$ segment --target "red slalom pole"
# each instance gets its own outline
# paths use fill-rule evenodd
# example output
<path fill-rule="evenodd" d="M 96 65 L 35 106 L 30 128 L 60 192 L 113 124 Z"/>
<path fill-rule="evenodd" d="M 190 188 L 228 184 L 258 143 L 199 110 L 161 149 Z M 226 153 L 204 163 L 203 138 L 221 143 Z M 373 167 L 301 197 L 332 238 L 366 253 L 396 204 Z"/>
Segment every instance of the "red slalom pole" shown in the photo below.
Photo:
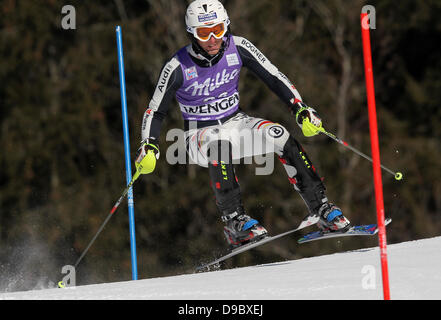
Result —
<path fill-rule="evenodd" d="M 383 191 L 380 161 L 380 155 L 378 137 L 377 121 L 374 84 L 372 62 L 371 52 L 370 31 L 369 23 L 367 23 L 368 15 L 367 13 L 361 13 L 361 23 L 365 72 L 368 106 L 371 143 L 374 181 L 377 213 L 377 218 L 380 253 L 382 273 L 383 291 L 384 300 L 390 300 L 390 294 L 388 270 L 387 250 L 386 231 L 384 221 L 384 212 Z"/>

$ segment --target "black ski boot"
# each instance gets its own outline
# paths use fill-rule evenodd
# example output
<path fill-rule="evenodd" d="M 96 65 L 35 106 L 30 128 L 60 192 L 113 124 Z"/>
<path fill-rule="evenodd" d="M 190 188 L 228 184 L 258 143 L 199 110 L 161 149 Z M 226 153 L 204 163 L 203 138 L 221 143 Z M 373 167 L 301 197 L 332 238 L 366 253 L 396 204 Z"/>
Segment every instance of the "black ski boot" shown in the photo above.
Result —
<path fill-rule="evenodd" d="M 230 214 L 222 215 L 222 221 L 226 223 L 224 230 L 224 234 L 229 245 L 233 249 L 247 243 L 257 241 L 267 236 L 267 230 L 256 220 L 245 214 L 244 210 L 241 205 L 237 210 Z"/>
<path fill-rule="evenodd" d="M 350 228 L 350 223 L 348 219 L 344 216 L 340 208 L 331 203 L 325 203 L 319 208 L 318 212 L 320 216 L 320 220 L 317 223 L 317 225 L 323 232 L 346 231 Z"/>

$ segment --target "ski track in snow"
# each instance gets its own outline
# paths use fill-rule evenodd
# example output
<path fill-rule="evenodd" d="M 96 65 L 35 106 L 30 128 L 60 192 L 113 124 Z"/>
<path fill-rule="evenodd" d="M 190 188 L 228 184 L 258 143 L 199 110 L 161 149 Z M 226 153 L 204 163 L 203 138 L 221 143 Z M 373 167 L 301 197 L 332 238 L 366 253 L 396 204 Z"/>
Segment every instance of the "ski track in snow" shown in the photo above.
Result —
<path fill-rule="evenodd" d="M 292 300 L 296 299 L 315 300 L 321 299 L 332 300 L 336 299 L 383 300 L 382 277 L 379 248 L 375 247 L 347 252 L 289 261 L 225 270 L 140 280 L 81 286 L 62 289 L 50 289 L 4 293 L 0 293 L 0 300 L 107 300 L 224 300 Z M 441 237 L 389 244 L 387 249 L 391 299 L 405 299 L 418 300 L 422 299 L 437 300 L 441 299 Z"/>

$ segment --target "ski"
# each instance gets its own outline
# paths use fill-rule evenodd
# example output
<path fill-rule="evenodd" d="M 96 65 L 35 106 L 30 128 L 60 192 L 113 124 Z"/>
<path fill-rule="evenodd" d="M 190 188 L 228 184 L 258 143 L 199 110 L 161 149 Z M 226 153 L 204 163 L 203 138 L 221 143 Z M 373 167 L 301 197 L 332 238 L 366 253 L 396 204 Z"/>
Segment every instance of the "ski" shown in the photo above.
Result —
<path fill-rule="evenodd" d="M 374 235 L 378 232 L 378 228 L 377 224 L 370 224 L 368 225 L 362 225 L 354 226 L 350 227 L 347 231 L 341 232 L 337 231 L 329 232 L 315 231 L 307 234 L 296 241 L 300 244 L 313 241 L 339 237 L 352 236 L 369 236 Z M 389 224 L 393 220 L 390 218 L 385 219 L 385 226 Z"/>
<path fill-rule="evenodd" d="M 195 268 L 197 272 L 201 271 L 205 269 L 209 269 L 209 267 L 217 264 L 232 257 L 244 252 L 275 240 L 288 235 L 302 229 L 317 223 L 319 219 L 319 215 L 307 215 L 302 221 L 297 228 L 288 231 L 274 236 L 267 236 L 253 242 L 248 243 L 236 248 L 232 249 L 228 253 L 213 261 L 199 266 Z"/>

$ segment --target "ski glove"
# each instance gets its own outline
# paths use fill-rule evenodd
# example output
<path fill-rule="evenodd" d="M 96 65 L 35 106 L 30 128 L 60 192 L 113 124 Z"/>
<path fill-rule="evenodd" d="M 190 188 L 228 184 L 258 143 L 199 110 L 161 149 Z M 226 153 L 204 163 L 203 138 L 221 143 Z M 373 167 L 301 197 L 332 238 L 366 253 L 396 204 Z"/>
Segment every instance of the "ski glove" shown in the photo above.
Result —
<path fill-rule="evenodd" d="M 149 143 L 149 139 L 146 139 L 141 142 L 141 145 L 137 152 L 135 159 L 135 164 L 136 170 L 140 172 L 140 174 L 148 174 L 153 172 L 156 166 L 156 160 L 159 159 L 160 152 L 159 151 L 159 147 L 156 143 L 152 142 Z"/>
<path fill-rule="evenodd" d="M 319 134 L 323 130 L 322 123 L 321 119 L 315 109 L 307 106 L 302 102 L 296 102 L 299 108 L 295 115 L 297 124 L 299 125 L 303 132 L 304 136 L 309 137 Z"/>

